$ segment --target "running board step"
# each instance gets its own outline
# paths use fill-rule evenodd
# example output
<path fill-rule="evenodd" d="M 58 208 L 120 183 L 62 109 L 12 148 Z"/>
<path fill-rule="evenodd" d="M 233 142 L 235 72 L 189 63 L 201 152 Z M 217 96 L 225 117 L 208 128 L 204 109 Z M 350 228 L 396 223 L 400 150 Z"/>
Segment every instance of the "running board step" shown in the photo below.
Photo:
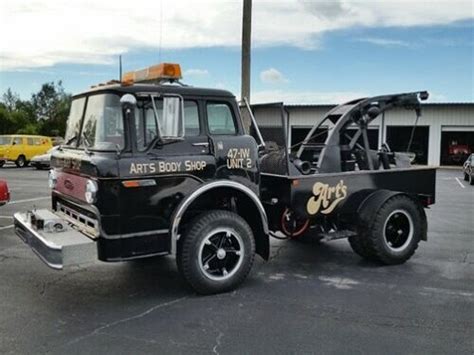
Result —
<path fill-rule="evenodd" d="M 322 233 L 318 233 L 318 236 L 322 237 L 323 242 L 324 241 L 329 241 L 334 240 L 347 238 L 352 236 L 356 236 L 357 234 L 356 232 L 349 230 L 341 230 L 339 231 L 335 231 Z"/>

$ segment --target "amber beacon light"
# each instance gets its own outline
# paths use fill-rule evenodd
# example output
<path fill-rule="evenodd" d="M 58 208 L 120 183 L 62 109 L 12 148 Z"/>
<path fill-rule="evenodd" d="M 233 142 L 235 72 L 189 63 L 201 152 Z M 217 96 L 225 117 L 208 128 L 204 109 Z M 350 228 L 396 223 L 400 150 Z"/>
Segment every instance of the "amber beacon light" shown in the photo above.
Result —
<path fill-rule="evenodd" d="M 134 83 L 142 82 L 146 82 L 166 80 L 172 81 L 181 79 L 182 75 L 180 65 L 175 63 L 162 63 L 157 65 L 151 66 L 147 68 L 135 71 L 128 72 L 123 75 L 122 80 L 122 85 L 130 85 Z"/>

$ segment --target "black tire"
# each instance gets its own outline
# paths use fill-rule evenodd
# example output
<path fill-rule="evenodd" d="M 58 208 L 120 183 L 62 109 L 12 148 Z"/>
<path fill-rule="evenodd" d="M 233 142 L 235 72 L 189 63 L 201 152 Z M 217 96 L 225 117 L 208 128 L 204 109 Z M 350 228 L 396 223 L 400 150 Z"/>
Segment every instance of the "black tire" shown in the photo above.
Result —
<path fill-rule="evenodd" d="M 466 173 L 464 173 L 464 181 L 469 181 L 469 175 Z"/>
<path fill-rule="evenodd" d="M 474 185 L 474 175 L 473 177 L 472 172 L 469 176 L 469 183 L 470 185 Z"/>
<path fill-rule="evenodd" d="M 26 167 L 28 165 L 28 161 L 26 159 L 24 155 L 20 155 L 15 162 L 16 166 L 20 168 Z"/>
<path fill-rule="evenodd" d="M 426 232 L 426 220 L 421 206 L 408 196 L 404 195 L 397 195 L 388 199 L 378 210 L 373 213 L 365 213 L 362 211 L 361 215 L 370 216 L 372 217 L 360 221 L 360 232 L 358 236 L 349 238 L 350 245 L 356 253 L 369 260 L 376 261 L 389 265 L 400 264 L 405 262 L 412 257 L 416 250 L 423 234 Z M 374 207 L 369 204 L 363 208 L 370 209 Z"/>
<path fill-rule="evenodd" d="M 373 255 L 373 251 L 369 247 L 366 242 L 366 238 L 361 234 L 358 235 L 349 237 L 348 240 L 351 247 L 354 252 L 363 258 L 367 260 L 373 261 L 377 261 L 376 257 Z"/>
<path fill-rule="evenodd" d="M 0 168 L 4 166 L 5 164 L 5 160 L 0 160 Z"/>
<path fill-rule="evenodd" d="M 261 170 L 262 172 L 278 174 L 284 174 L 286 171 L 286 165 L 287 163 L 285 154 L 281 151 L 272 151 L 265 155 L 261 160 Z"/>
<path fill-rule="evenodd" d="M 243 218 L 232 212 L 221 210 L 211 210 L 198 216 L 192 221 L 179 242 L 176 258 L 178 269 L 188 284 L 197 292 L 201 294 L 214 294 L 233 290 L 245 280 L 253 265 L 255 250 L 255 242 L 251 228 Z"/>

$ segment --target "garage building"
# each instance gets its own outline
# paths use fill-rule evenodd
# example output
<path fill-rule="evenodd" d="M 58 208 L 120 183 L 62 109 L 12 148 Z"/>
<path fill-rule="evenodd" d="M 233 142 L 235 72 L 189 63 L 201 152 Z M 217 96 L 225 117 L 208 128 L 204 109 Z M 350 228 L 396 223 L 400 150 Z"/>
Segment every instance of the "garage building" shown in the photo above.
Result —
<path fill-rule="evenodd" d="M 461 165 L 469 154 L 474 151 L 474 103 L 428 103 L 422 105 L 422 115 L 415 129 L 413 141 L 410 151 L 416 153 L 416 163 L 422 165 Z M 282 141 L 283 137 L 280 132 L 282 112 L 290 128 L 288 139 L 290 146 L 302 141 L 311 127 L 322 119 L 325 113 L 335 105 L 283 105 L 277 103 L 252 105 L 253 112 L 266 140 Z M 414 110 L 395 109 L 386 112 L 383 125 L 381 116 L 373 121 L 369 127 L 368 133 L 370 145 L 374 149 L 378 149 L 382 142 L 386 141 L 392 150 L 402 152 L 406 151 L 410 137 L 416 118 Z M 325 133 L 321 132 L 320 140 L 325 140 Z"/>

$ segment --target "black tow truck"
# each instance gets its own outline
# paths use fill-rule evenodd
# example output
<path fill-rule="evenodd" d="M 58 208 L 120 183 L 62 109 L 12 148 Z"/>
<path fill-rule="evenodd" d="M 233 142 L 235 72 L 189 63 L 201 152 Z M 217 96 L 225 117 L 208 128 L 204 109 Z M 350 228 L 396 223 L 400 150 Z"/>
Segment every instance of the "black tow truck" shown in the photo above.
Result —
<path fill-rule="evenodd" d="M 180 272 L 193 289 L 202 294 L 222 292 L 234 289 L 246 278 L 258 253 L 264 260 L 269 258 L 269 237 L 292 238 L 307 235 L 326 240 L 348 238 L 353 250 L 363 257 L 384 264 L 402 263 L 412 256 L 420 240 L 427 240 L 427 223 L 424 211 L 435 200 L 435 168 L 411 168 L 406 154 L 393 152 L 385 144 L 377 151 L 368 149 L 367 124 L 391 107 L 404 107 L 420 111 L 419 99 L 427 99 L 427 92 L 419 92 L 360 99 L 335 107 L 309 133 L 296 149 L 285 142 L 272 148 L 264 141 L 247 102 L 255 138 L 245 132 L 235 97 L 228 91 L 192 87 L 181 84 L 181 69 L 177 64 L 165 64 L 125 74 L 121 81 L 100 85 L 73 97 L 65 141 L 52 155 L 49 182 L 52 192 L 52 210 L 36 209 L 14 215 L 15 231 L 48 266 L 57 269 L 98 260 L 112 262 L 155 256 L 174 255 Z M 323 144 L 313 142 L 323 123 L 327 130 L 327 138 Z M 288 126 L 282 115 L 282 133 L 287 138 Z"/>

